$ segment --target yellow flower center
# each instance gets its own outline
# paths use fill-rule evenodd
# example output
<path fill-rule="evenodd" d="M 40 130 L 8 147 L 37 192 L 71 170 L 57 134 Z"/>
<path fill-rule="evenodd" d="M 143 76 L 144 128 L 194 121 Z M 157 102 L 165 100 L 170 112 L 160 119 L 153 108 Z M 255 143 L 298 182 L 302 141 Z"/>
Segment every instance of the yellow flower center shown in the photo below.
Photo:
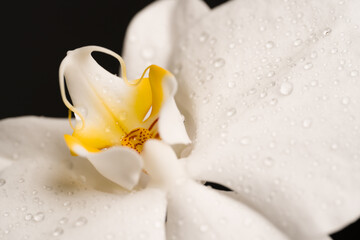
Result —
<path fill-rule="evenodd" d="M 152 130 L 155 124 L 157 123 L 158 119 L 156 119 L 153 124 L 148 128 L 150 129 L 141 128 L 137 128 L 133 130 L 124 137 L 122 138 L 121 145 L 124 146 L 129 147 L 135 150 L 139 153 L 142 151 L 144 143 L 148 140 L 152 138 L 158 139 L 160 138 L 158 133 L 153 131 Z"/>

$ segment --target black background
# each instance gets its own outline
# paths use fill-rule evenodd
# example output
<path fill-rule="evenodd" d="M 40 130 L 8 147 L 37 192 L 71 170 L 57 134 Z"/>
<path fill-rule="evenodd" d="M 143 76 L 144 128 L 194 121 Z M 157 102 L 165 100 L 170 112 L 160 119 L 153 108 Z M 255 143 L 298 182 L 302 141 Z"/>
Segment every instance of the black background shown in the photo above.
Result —
<path fill-rule="evenodd" d="M 77 1 L 65 0 L 37 1 L 2 3 L 1 26 L 1 40 L 2 44 L 1 55 L 1 65 L 0 119 L 25 115 L 34 115 L 56 117 L 67 117 L 67 110 L 62 103 L 58 85 L 58 68 L 67 51 L 86 45 L 100 45 L 121 54 L 125 30 L 132 17 L 140 10 L 153 0 L 139 0 Z M 355 224 L 351 225 L 344 230 L 332 236 L 334 240 L 353 239 L 360 239 L 360 225 L 359 221 Z M 118 64 L 112 59 L 99 56 L 98 60 L 106 68 L 115 74 L 118 70 Z M 221 0 L 207 0 L 208 4 L 213 7 L 225 1 Z"/>

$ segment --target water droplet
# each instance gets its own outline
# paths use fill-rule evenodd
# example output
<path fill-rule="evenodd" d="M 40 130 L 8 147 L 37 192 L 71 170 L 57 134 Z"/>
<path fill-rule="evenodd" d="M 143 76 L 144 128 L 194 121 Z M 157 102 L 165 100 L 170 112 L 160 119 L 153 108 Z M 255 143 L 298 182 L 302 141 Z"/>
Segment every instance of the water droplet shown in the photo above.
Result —
<path fill-rule="evenodd" d="M 77 219 L 74 225 L 77 227 L 84 226 L 86 223 L 87 225 L 87 219 L 85 217 L 81 217 Z"/>
<path fill-rule="evenodd" d="M 12 156 L 13 159 L 16 160 L 19 158 L 19 154 L 17 153 L 13 153 Z"/>
<path fill-rule="evenodd" d="M 226 115 L 229 117 L 231 117 L 235 115 L 236 113 L 236 109 L 235 108 L 231 108 L 227 110 Z"/>
<path fill-rule="evenodd" d="M 87 117 L 88 112 L 87 109 L 88 108 L 82 107 L 78 107 L 76 108 L 83 117 Z"/>
<path fill-rule="evenodd" d="M 310 128 L 312 124 L 312 120 L 310 119 L 304 119 L 302 124 L 304 128 Z"/>
<path fill-rule="evenodd" d="M 266 48 L 269 49 L 273 48 L 275 45 L 273 41 L 268 41 L 265 45 Z"/>
<path fill-rule="evenodd" d="M 44 185 L 43 188 L 48 191 L 52 191 L 53 187 L 51 186 Z"/>
<path fill-rule="evenodd" d="M 25 220 L 28 221 L 32 220 L 33 219 L 33 215 L 29 213 L 27 213 L 24 217 Z"/>
<path fill-rule="evenodd" d="M 205 232 L 208 231 L 208 226 L 204 224 L 200 226 L 200 230 L 201 232 Z"/>
<path fill-rule="evenodd" d="M 158 221 L 156 221 L 155 224 L 155 228 L 159 228 L 164 225 L 160 222 Z"/>
<path fill-rule="evenodd" d="M 348 105 L 350 102 L 350 98 L 348 97 L 344 97 L 343 99 L 342 97 L 341 103 L 344 105 Z"/>
<path fill-rule="evenodd" d="M 60 219 L 59 222 L 62 226 L 63 225 L 67 223 L 68 222 L 68 218 L 64 217 Z"/>
<path fill-rule="evenodd" d="M 0 187 L 6 184 L 6 180 L 1 178 L 0 181 Z"/>
<path fill-rule="evenodd" d="M 127 118 L 127 112 L 125 111 L 121 111 L 119 115 L 119 119 L 122 121 L 126 120 Z"/>
<path fill-rule="evenodd" d="M 314 65 L 310 62 L 309 62 L 305 64 L 303 68 L 306 70 L 310 70 L 313 66 Z"/>
<path fill-rule="evenodd" d="M 224 66 L 225 64 L 225 60 L 223 58 L 219 58 L 215 60 L 214 63 L 214 67 L 216 68 L 220 68 Z"/>
<path fill-rule="evenodd" d="M 44 220 L 45 216 L 46 215 L 42 212 L 40 212 L 36 213 L 33 217 L 33 219 L 35 222 L 39 222 Z"/>
<path fill-rule="evenodd" d="M 240 143 L 243 145 L 248 145 L 250 142 L 250 138 L 248 137 L 243 137 L 240 139 Z"/>
<path fill-rule="evenodd" d="M 178 220 L 177 222 L 178 226 L 182 226 L 184 224 L 183 220 Z"/>
<path fill-rule="evenodd" d="M 231 49 L 234 49 L 236 45 L 234 44 L 236 43 L 230 43 L 228 47 Z"/>
<path fill-rule="evenodd" d="M 328 36 L 331 32 L 332 31 L 331 28 L 325 28 L 322 33 L 324 37 L 325 36 Z"/>
<path fill-rule="evenodd" d="M 205 42 L 208 38 L 209 37 L 208 33 L 204 32 L 202 33 L 201 34 L 199 38 L 200 43 L 201 42 Z"/>
<path fill-rule="evenodd" d="M 295 47 L 296 45 L 296 47 L 301 45 L 302 44 L 302 40 L 300 39 L 296 39 L 293 44 Z"/>
<path fill-rule="evenodd" d="M 274 76 L 275 74 L 275 72 L 274 71 L 270 71 L 267 73 L 267 77 L 270 78 Z"/>
<path fill-rule="evenodd" d="M 212 75 L 214 74 L 209 73 L 206 77 L 206 81 L 208 81 L 212 80 L 214 76 Z"/>
<path fill-rule="evenodd" d="M 232 88 L 230 89 L 235 88 L 236 84 L 236 82 L 234 81 L 229 81 L 228 84 L 228 88 Z"/>
<path fill-rule="evenodd" d="M 311 86 L 314 87 L 318 85 L 318 80 L 312 80 L 310 83 Z"/>
<path fill-rule="evenodd" d="M 315 51 L 313 51 L 310 56 L 312 59 L 318 58 L 317 57 L 317 52 Z"/>
<path fill-rule="evenodd" d="M 333 150 L 337 150 L 338 148 L 338 144 L 337 143 L 333 143 L 331 146 L 332 151 Z"/>
<path fill-rule="evenodd" d="M 350 76 L 353 77 L 357 77 L 359 73 L 358 72 L 357 70 L 353 70 L 350 72 Z"/>
<path fill-rule="evenodd" d="M 264 159 L 264 165 L 268 167 L 272 167 L 274 164 L 274 160 L 272 158 L 268 157 Z"/>
<path fill-rule="evenodd" d="M 64 232 L 64 230 L 63 229 L 58 227 L 58 228 L 55 229 L 52 234 L 54 236 L 61 236 Z"/>
<path fill-rule="evenodd" d="M 252 95 L 256 93 L 257 92 L 256 88 L 251 88 L 248 92 L 249 95 Z"/>
<path fill-rule="evenodd" d="M 265 98 L 267 96 L 267 92 L 263 91 L 265 92 L 261 92 L 259 96 L 261 97 L 259 98 Z"/>
<path fill-rule="evenodd" d="M 276 98 L 272 98 L 269 102 L 269 104 L 274 106 L 275 105 L 277 104 L 278 100 Z"/>
<path fill-rule="evenodd" d="M 289 82 L 284 82 L 280 85 L 280 89 L 279 90 L 282 95 L 287 96 L 291 94 L 293 90 L 293 84 Z"/>
<path fill-rule="evenodd" d="M 217 42 L 217 39 L 215 38 L 211 38 L 210 40 L 210 44 L 213 45 Z"/>
<path fill-rule="evenodd" d="M 24 183 L 25 181 L 25 179 L 23 178 L 21 178 L 17 181 L 20 183 Z"/>
<path fill-rule="evenodd" d="M 154 54 L 155 53 L 153 48 L 149 47 L 144 47 L 146 48 L 142 49 L 141 53 L 142 57 L 146 60 L 148 60 L 152 58 L 153 58 Z"/>

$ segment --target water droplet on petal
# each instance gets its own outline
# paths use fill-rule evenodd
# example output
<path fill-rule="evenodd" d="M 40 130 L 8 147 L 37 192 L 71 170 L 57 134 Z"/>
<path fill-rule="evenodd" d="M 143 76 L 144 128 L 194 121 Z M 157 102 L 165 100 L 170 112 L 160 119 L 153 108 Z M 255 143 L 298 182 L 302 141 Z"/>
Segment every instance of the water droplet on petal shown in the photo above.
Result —
<path fill-rule="evenodd" d="M 272 98 L 269 102 L 269 104 L 274 106 L 275 105 L 277 104 L 278 100 L 276 98 Z"/>
<path fill-rule="evenodd" d="M 0 181 L 0 187 L 6 184 L 6 180 L 1 178 Z"/>
<path fill-rule="evenodd" d="M 227 110 L 226 115 L 229 117 L 231 117 L 235 115 L 236 113 L 236 109 L 235 108 L 231 108 Z"/>
<path fill-rule="evenodd" d="M 312 59 L 318 58 L 317 57 L 317 52 L 315 51 L 313 51 L 310 56 Z"/>
<path fill-rule="evenodd" d="M 202 232 L 206 232 L 208 230 L 208 226 L 204 224 L 200 226 L 200 231 Z"/>
<path fill-rule="evenodd" d="M 178 226 L 182 226 L 184 224 L 183 220 L 178 220 L 177 222 Z"/>
<path fill-rule="evenodd" d="M 19 158 L 19 154 L 17 153 L 13 153 L 12 156 L 13 159 L 16 160 Z"/>
<path fill-rule="evenodd" d="M 240 139 L 240 143 L 243 145 L 248 145 L 250 142 L 250 138 L 248 137 L 244 137 Z"/>
<path fill-rule="evenodd" d="M 310 119 L 304 119 L 302 124 L 304 128 L 310 128 L 312 124 L 312 120 Z"/>
<path fill-rule="evenodd" d="M 264 165 L 268 167 L 272 167 L 274 164 L 274 160 L 272 158 L 268 157 L 264 159 Z"/>
<path fill-rule="evenodd" d="M 309 62 L 305 64 L 303 68 L 306 70 L 310 70 L 313 66 L 314 65 L 310 62 Z"/>
<path fill-rule="evenodd" d="M 325 28 L 322 33 L 324 37 L 325 36 L 328 36 L 331 32 L 332 31 L 331 28 Z"/>
<path fill-rule="evenodd" d="M 33 215 L 29 213 L 25 215 L 24 218 L 26 221 L 29 221 L 33 219 Z"/>
<path fill-rule="evenodd" d="M 63 225 L 67 223 L 68 222 L 68 218 L 64 217 L 60 219 L 59 222 L 62 226 Z"/>
<path fill-rule="evenodd" d="M 296 47 L 301 45 L 302 44 L 302 40 L 300 39 L 296 39 L 293 44 L 295 47 L 296 45 Z"/>
<path fill-rule="evenodd" d="M 337 143 L 333 143 L 331 146 L 332 151 L 333 150 L 337 150 L 338 148 L 338 144 Z"/>
<path fill-rule="evenodd" d="M 311 86 L 314 87 L 318 85 L 318 80 L 312 80 L 310 83 Z"/>
<path fill-rule="evenodd" d="M 287 96 L 291 94 L 293 90 L 293 84 L 289 82 L 284 82 L 280 85 L 280 89 L 279 90 L 282 95 Z"/>
<path fill-rule="evenodd" d="M 212 80 L 214 76 L 212 75 L 214 74 L 209 73 L 206 77 L 206 81 L 208 81 Z"/>
<path fill-rule="evenodd" d="M 214 67 L 216 68 L 220 68 L 224 66 L 225 64 L 225 60 L 223 58 L 219 58 L 215 60 L 214 63 Z"/>
<path fill-rule="evenodd" d="M 268 41 L 265 45 L 266 48 L 269 49 L 273 48 L 275 44 L 274 43 L 273 41 Z"/>
<path fill-rule="evenodd" d="M 142 49 L 141 53 L 142 57 L 146 60 L 148 60 L 152 58 L 153 58 L 154 54 L 154 49 L 150 47 L 144 47 L 146 48 Z"/>
<path fill-rule="evenodd" d="M 275 74 L 275 72 L 273 71 L 271 71 L 267 73 L 267 77 L 270 78 L 274 76 Z"/>
<path fill-rule="evenodd" d="M 77 219 L 74 225 L 77 227 L 83 226 L 87 223 L 87 219 L 85 217 L 81 217 Z"/>
<path fill-rule="evenodd" d="M 65 231 L 61 228 L 57 228 L 53 231 L 52 235 L 55 236 L 59 236 L 63 234 L 64 232 Z"/>
<path fill-rule="evenodd" d="M 350 76 L 353 77 L 357 77 L 359 73 L 358 72 L 357 70 L 353 70 L 350 72 Z"/>
<path fill-rule="evenodd" d="M 42 212 L 40 212 L 36 213 L 33 217 L 33 219 L 35 222 L 39 222 L 44 220 L 45 216 L 46 215 Z"/>
<path fill-rule="evenodd" d="M 78 107 L 76 108 L 83 117 L 87 117 L 88 112 L 87 109 L 88 108 L 82 107 Z"/>
<path fill-rule="evenodd" d="M 164 225 L 160 222 L 158 221 L 156 221 L 155 224 L 155 228 L 159 228 Z"/>
<path fill-rule="evenodd" d="M 259 96 L 261 97 L 259 98 L 265 98 L 267 96 L 267 92 L 263 91 L 265 92 L 261 92 Z"/>
<path fill-rule="evenodd" d="M 235 88 L 236 84 L 236 82 L 234 81 L 229 81 L 228 84 L 228 88 L 232 88 L 230 89 Z"/>
<path fill-rule="evenodd" d="M 341 103 L 344 105 L 348 105 L 350 102 L 350 98 L 348 97 L 344 97 L 343 99 L 342 97 Z"/>
<path fill-rule="evenodd" d="M 125 121 L 127 118 L 127 112 L 126 111 L 122 111 L 121 113 L 120 111 L 119 118 L 121 121 Z"/>
<path fill-rule="evenodd" d="M 202 33 L 201 34 L 199 38 L 200 43 L 201 42 L 205 42 L 208 38 L 209 37 L 208 33 L 204 32 Z"/>
<path fill-rule="evenodd" d="M 228 47 L 231 49 L 234 49 L 236 45 L 234 44 L 236 43 L 230 43 Z"/>

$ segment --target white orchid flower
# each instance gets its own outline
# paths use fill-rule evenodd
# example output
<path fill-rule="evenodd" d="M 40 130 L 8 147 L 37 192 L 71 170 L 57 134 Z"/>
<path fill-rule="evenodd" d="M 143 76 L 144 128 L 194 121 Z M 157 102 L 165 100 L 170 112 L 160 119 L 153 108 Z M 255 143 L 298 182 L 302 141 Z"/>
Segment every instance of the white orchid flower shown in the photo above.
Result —
<path fill-rule="evenodd" d="M 199 0 L 162 0 L 154 3 L 137 15 L 130 25 L 125 43 L 124 56 L 130 80 L 138 78 L 149 65 L 156 64 L 168 77 L 153 78 L 155 82 L 160 82 L 162 100 L 157 106 L 162 109 L 154 110 L 157 94 L 152 95 L 138 108 L 128 107 L 139 99 L 135 96 L 141 85 L 133 86 L 133 82 L 107 74 L 94 63 L 88 52 L 94 48 L 82 48 L 70 53 L 66 59 L 76 62 L 63 65 L 74 107 L 67 104 L 79 118 L 74 132 L 65 120 L 29 117 L 3 120 L 0 125 L 1 139 L 0 154 L 0 238 L 5 239 L 230 239 L 328 239 L 327 235 L 342 228 L 359 217 L 360 211 L 360 151 L 360 88 L 359 61 L 360 46 L 355 42 L 360 36 L 359 30 L 358 1 L 327 1 L 326 5 L 317 1 L 232 1 L 212 10 Z M 150 131 L 142 149 L 126 148 L 121 140 L 131 131 L 139 128 Z M 187 130 L 193 142 L 179 154 L 175 155 L 173 143 L 189 143 L 177 105 L 184 116 Z M 230 188 L 232 192 L 217 191 L 201 185 L 202 181 L 214 182 Z M 147 184 L 128 191 L 137 184 L 143 169 L 151 181 Z M 158 117 L 157 129 L 162 141 L 150 139 L 156 136 L 149 129 Z M 73 133 L 66 141 L 71 150 L 82 157 L 71 156 L 62 136 Z M 125 105 L 115 103 L 118 97 L 124 97 Z M 163 69 L 168 69 L 177 77 L 178 89 L 172 75 Z M 144 84 L 152 84 L 151 73 Z M 115 56 L 113 52 L 100 48 L 96 48 Z M 126 118 L 121 118 L 122 111 L 126 111 Z M 175 89 L 176 106 L 172 99 Z M 161 118 L 166 122 L 162 129 Z"/>

